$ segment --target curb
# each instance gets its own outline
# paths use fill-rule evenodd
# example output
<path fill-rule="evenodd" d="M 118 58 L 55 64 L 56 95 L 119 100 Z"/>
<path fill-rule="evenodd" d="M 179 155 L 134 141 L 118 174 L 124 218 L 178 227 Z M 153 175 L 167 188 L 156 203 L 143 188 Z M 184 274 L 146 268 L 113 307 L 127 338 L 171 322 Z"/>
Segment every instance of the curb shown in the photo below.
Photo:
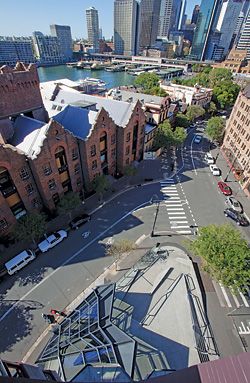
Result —
<path fill-rule="evenodd" d="M 67 315 L 75 309 L 84 299 L 86 297 L 94 290 L 94 288 L 100 285 L 104 284 L 104 279 L 107 274 L 116 267 L 118 263 L 116 259 L 111 265 L 104 269 L 104 270 L 88 287 L 84 290 L 63 310 Z M 50 324 L 43 332 L 32 345 L 29 350 L 22 359 L 21 362 L 26 363 L 24 362 L 28 362 L 28 360 L 38 346 L 47 335 L 51 332 L 53 328 Z M 142 243 L 144 240 L 148 238 L 148 237 L 149 236 L 144 234 L 135 241 L 138 245 Z M 122 256 L 119 260 L 120 262 L 124 260 Z M 60 324 L 60 322 L 57 323 Z"/>

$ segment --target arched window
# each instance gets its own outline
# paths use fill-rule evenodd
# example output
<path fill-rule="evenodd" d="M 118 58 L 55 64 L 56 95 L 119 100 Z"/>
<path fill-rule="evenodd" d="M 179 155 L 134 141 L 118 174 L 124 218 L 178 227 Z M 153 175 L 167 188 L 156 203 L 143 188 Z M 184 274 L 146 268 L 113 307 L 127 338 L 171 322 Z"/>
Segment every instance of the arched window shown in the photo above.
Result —
<path fill-rule="evenodd" d="M 67 168 L 67 162 L 66 158 L 65 149 L 61 146 L 59 146 L 55 151 L 56 164 L 59 171 L 60 172 L 65 171 Z"/>

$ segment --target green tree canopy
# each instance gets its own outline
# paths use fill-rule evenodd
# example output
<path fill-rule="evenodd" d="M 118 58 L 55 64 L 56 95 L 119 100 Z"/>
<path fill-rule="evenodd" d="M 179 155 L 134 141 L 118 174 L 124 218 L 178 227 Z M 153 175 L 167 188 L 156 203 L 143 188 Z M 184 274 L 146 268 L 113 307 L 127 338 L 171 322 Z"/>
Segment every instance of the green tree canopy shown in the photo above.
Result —
<path fill-rule="evenodd" d="M 108 180 L 106 176 L 104 175 L 99 175 L 93 180 L 92 185 L 93 188 L 99 196 L 99 198 L 101 201 L 103 197 L 103 193 L 109 189 L 110 185 Z"/>
<path fill-rule="evenodd" d="M 71 220 L 71 214 L 72 210 L 79 206 L 81 202 L 81 200 L 78 194 L 73 192 L 68 192 L 70 193 L 65 194 L 60 200 L 57 206 L 57 210 L 59 214 L 69 214 Z"/>
<path fill-rule="evenodd" d="M 222 282 L 224 286 L 229 287 L 235 290 L 239 289 L 243 291 L 250 283 L 250 269 L 249 265 L 250 259 L 250 250 L 247 241 L 242 238 L 240 232 L 232 227 L 231 225 L 226 224 L 224 225 L 209 225 L 200 229 L 200 236 L 189 245 L 194 254 L 202 258 L 204 264 L 204 268 L 215 280 Z"/>
<path fill-rule="evenodd" d="M 159 84 L 160 78 L 154 73 L 143 73 L 139 75 L 138 75 L 134 81 L 134 85 L 137 87 L 142 88 L 143 92 L 147 94 L 155 95 L 163 97 L 164 97 L 168 94 L 162 89 L 161 89 Z"/>
<path fill-rule="evenodd" d="M 158 126 L 154 140 L 154 149 L 157 150 L 160 148 L 168 148 L 171 146 L 177 146 L 184 142 L 187 136 L 184 128 L 180 127 L 177 127 L 174 131 L 172 128 L 168 120 L 167 120 Z"/>
<path fill-rule="evenodd" d="M 219 117 L 216 116 L 209 119 L 206 127 L 205 132 L 209 138 L 213 141 L 216 141 L 221 142 L 223 137 L 225 126 L 225 121 L 223 118 Z"/>
<path fill-rule="evenodd" d="M 189 126 L 190 122 L 186 115 L 185 115 L 181 113 L 177 113 L 175 120 L 175 125 L 180 127 L 187 128 Z"/>
<path fill-rule="evenodd" d="M 13 235 L 16 240 L 21 241 L 27 241 L 28 243 L 32 240 L 35 245 L 38 239 L 45 233 L 46 229 L 46 215 L 41 213 L 30 213 L 20 218 L 14 227 L 13 231 Z"/>
<path fill-rule="evenodd" d="M 236 84 L 229 80 L 225 81 L 221 81 L 220 83 L 217 83 L 213 89 L 213 99 L 216 104 L 222 109 L 227 108 L 234 105 L 240 89 L 239 85 Z"/>
<path fill-rule="evenodd" d="M 232 79 L 232 74 L 230 70 L 225 68 L 214 68 L 209 74 L 209 86 L 213 88 L 213 87 L 222 82 L 227 81 L 231 81 Z"/>
<path fill-rule="evenodd" d="M 211 113 L 209 114 L 214 115 L 217 110 L 216 105 L 213 101 L 211 101 L 207 109 L 208 113 Z"/>
<path fill-rule="evenodd" d="M 197 105 L 192 105 L 188 106 L 186 115 L 188 119 L 188 120 L 193 122 L 196 118 L 203 116 L 205 113 L 205 111 L 201 106 Z"/>

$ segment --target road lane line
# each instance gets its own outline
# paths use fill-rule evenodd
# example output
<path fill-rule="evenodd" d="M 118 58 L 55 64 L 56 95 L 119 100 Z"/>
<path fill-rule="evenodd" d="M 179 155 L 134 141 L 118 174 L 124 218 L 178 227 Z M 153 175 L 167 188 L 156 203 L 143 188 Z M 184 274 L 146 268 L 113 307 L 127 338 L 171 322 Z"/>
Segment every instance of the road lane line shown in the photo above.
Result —
<path fill-rule="evenodd" d="M 192 234 L 192 231 L 190 230 L 177 230 L 176 232 L 180 234 Z"/>
<path fill-rule="evenodd" d="M 232 307 L 232 305 L 228 296 L 224 287 L 220 282 L 219 284 L 221 288 L 221 290 L 228 306 L 228 307 Z"/>
<path fill-rule="evenodd" d="M 246 298 L 240 290 L 239 293 L 239 294 L 243 302 L 246 307 L 249 307 L 249 304 Z"/>
<path fill-rule="evenodd" d="M 52 276 L 64 266 L 66 265 L 79 255 L 79 254 L 90 246 L 97 240 L 123 220 L 126 218 L 135 211 L 144 205 L 150 203 L 150 200 L 139 205 L 123 216 L 115 222 L 108 228 L 99 234 L 74 254 L 64 262 L 56 269 L 47 276 L 41 281 L 32 288 L 11 306 L 0 318 L 0 322 L 2 322 L 14 309 L 20 302 L 24 300 L 34 291 L 48 279 Z"/>

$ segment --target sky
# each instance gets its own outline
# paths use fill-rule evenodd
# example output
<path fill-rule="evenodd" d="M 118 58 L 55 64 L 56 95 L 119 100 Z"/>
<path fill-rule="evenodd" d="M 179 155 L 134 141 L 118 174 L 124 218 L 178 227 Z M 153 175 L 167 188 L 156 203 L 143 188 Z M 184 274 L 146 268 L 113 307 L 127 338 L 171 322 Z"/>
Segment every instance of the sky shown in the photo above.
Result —
<path fill-rule="evenodd" d="M 99 11 L 99 23 L 102 28 L 105 38 L 110 38 L 113 34 L 113 6 L 114 0 L 26 0 L 11 0 L 10 2 L 6 1 L 1 1 L 0 12 L 0 36 L 30 36 L 33 31 L 40 31 L 45 34 L 50 34 L 50 24 L 55 24 L 70 25 L 73 38 L 87 37 L 85 9 L 93 5 Z M 186 10 L 189 17 L 192 13 L 192 11 L 195 4 L 199 4 L 201 0 L 187 0 L 187 6 Z"/>

